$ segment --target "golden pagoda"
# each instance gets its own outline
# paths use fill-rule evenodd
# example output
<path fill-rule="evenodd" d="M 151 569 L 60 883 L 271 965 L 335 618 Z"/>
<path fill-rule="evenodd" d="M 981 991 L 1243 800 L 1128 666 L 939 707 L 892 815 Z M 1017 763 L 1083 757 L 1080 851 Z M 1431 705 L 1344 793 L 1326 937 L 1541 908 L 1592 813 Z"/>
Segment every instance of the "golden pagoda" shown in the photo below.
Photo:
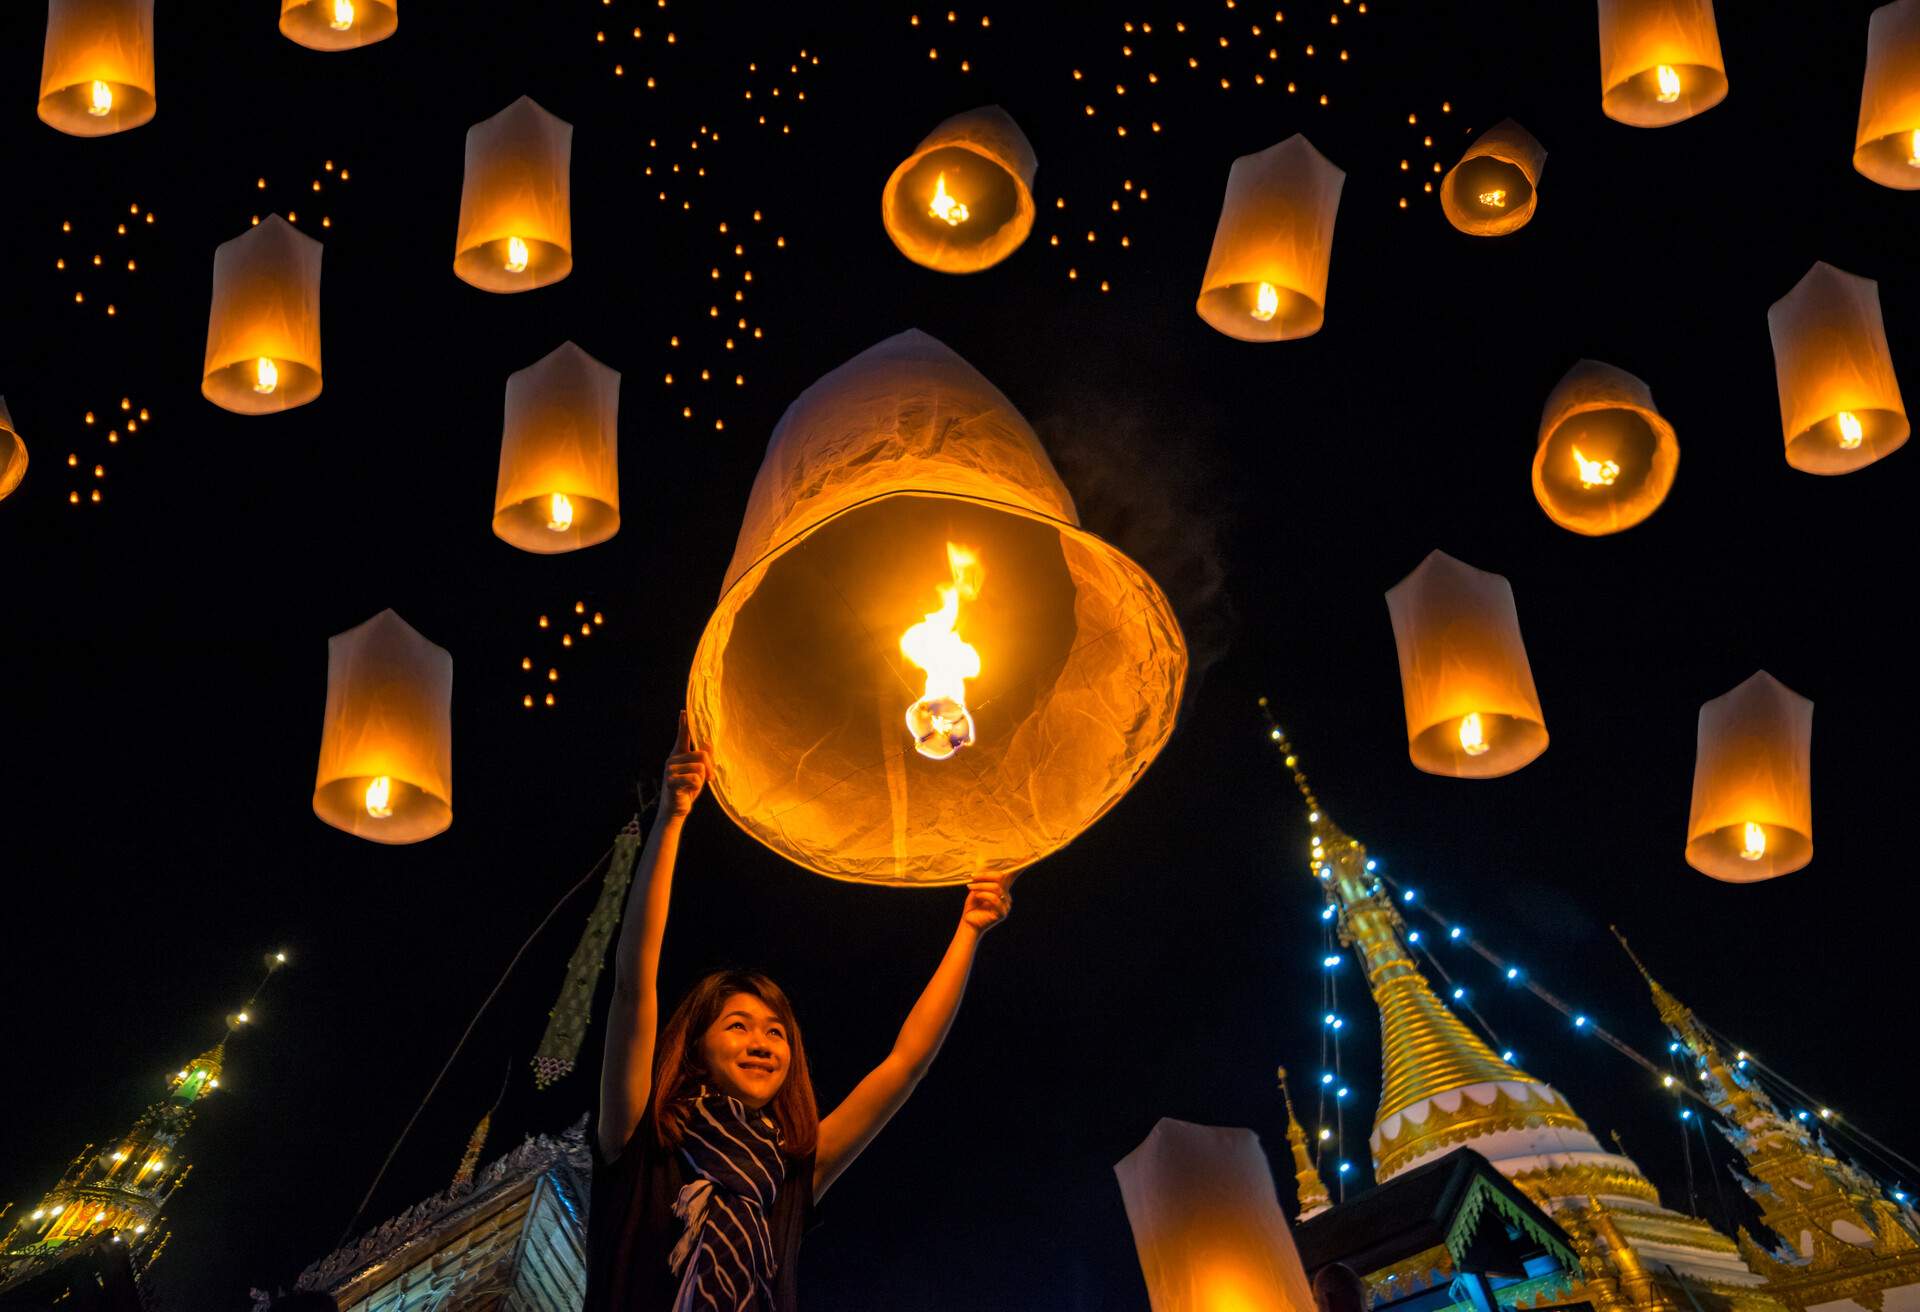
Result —
<path fill-rule="evenodd" d="M 1287 1115 L 1287 1135 L 1295 1171 L 1297 1211 L 1296 1221 L 1305 1221 L 1329 1209 L 1331 1205 L 1330 1195 L 1319 1172 L 1315 1158 L 1309 1155 L 1305 1133 L 1296 1116 L 1286 1081 L 1286 1069 L 1282 1067 L 1276 1072 Z"/>

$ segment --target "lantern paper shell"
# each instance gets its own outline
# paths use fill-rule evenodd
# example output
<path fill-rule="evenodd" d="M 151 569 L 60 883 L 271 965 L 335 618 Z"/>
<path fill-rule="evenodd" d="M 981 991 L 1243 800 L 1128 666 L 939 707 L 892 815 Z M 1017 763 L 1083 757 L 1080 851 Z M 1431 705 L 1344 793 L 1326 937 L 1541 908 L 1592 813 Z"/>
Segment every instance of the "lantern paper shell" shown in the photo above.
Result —
<path fill-rule="evenodd" d="M 1874 10 L 1869 20 L 1868 55 L 1853 159 L 1856 170 L 1882 185 L 1901 190 L 1920 189 L 1920 0 L 1897 0 Z"/>
<path fill-rule="evenodd" d="M 451 824 L 451 692 L 453 668 L 450 653 L 429 641 L 389 608 L 359 626 L 329 639 L 327 699 L 313 805 L 316 815 L 329 825 L 375 842 L 399 845 L 421 841 L 445 831 Z M 380 779 L 388 780 L 384 798 L 369 789 Z"/>
<path fill-rule="evenodd" d="M 19 436 L 3 396 L 0 396 L 0 499 L 4 499 L 19 486 L 25 475 L 28 464 L 28 451 L 23 439 Z"/>
<path fill-rule="evenodd" d="M 398 27 L 397 0 L 345 0 L 343 8 L 342 0 L 281 0 L 280 32 L 295 42 L 314 50 L 333 51 L 354 49 L 383 40 L 394 34 Z"/>
<path fill-rule="evenodd" d="M 563 280 L 572 269 L 570 189 L 571 126 L 525 96 L 468 131 L 454 270 L 461 279 L 484 290 L 502 293 L 527 291 Z M 525 248 L 522 253 L 512 245 L 516 238 Z"/>
<path fill-rule="evenodd" d="M 1725 695 L 1703 704 L 1699 715 L 1697 753 L 1688 826 L 1687 863 L 1704 874 L 1729 882 L 1752 882 L 1790 873 L 1809 864 L 1813 854 L 1810 767 L 1813 704 L 1761 670 Z"/>
<path fill-rule="evenodd" d="M 1520 630 L 1512 590 L 1505 577 L 1476 569 L 1436 550 L 1386 595 L 1398 652 L 1411 759 L 1423 772 L 1467 778 L 1485 778 L 1506 775 L 1528 764 L 1547 748 L 1548 737 Z"/>
<path fill-rule="evenodd" d="M 1460 161 L 1444 176 L 1439 195 L 1444 215 L 1456 229 L 1474 236 L 1499 236 L 1518 230 L 1532 219 L 1537 203 L 1537 188 L 1547 151 L 1523 126 L 1507 118 L 1486 131 L 1470 145 Z"/>
<path fill-rule="evenodd" d="M 1196 308 L 1202 319 L 1222 333 L 1244 341 L 1265 342 L 1305 337 L 1318 331 L 1323 322 L 1335 218 L 1346 174 L 1321 155 L 1303 135 L 1297 134 L 1266 150 L 1236 159 L 1230 169 L 1224 201 Z"/>
<path fill-rule="evenodd" d="M 1649 387 L 1637 377 L 1603 362 L 1581 359 L 1556 385 L 1543 410 L 1532 468 L 1532 485 L 1537 501 L 1555 523 L 1574 532 L 1594 537 L 1619 532 L 1643 521 L 1662 505 L 1675 479 L 1680 453 L 1674 429 L 1657 410 Z"/>
<path fill-rule="evenodd" d="M 1204 1126 L 1163 1117 L 1140 1146 L 1114 1166 L 1153 1312 L 1221 1312 L 1244 1309 L 1266 1312 L 1315 1312 L 1315 1302 L 1293 1237 L 1279 1205 L 1269 1163 L 1253 1130 Z"/>
<path fill-rule="evenodd" d="M 38 106 L 39 119 L 60 131 L 80 137 L 104 136 L 137 127 L 152 119 L 156 111 L 153 0 L 50 0 Z"/>
<path fill-rule="evenodd" d="M 1614 120 L 1637 127 L 1660 127 L 1683 121 L 1715 106 L 1727 95 L 1728 83 L 1711 0 L 1598 0 L 1599 33 L 1603 113 Z"/>
<path fill-rule="evenodd" d="M 216 249 L 202 389 L 205 398 L 232 412 L 252 415 L 284 411 L 313 401 L 322 391 L 320 316 L 321 243 L 299 232 L 276 214 Z"/>
<path fill-rule="evenodd" d="M 530 552 L 550 555 L 594 545 L 613 537 L 620 525 L 617 459 L 617 421 L 620 375 L 569 341 L 538 362 L 509 376 L 506 387 L 505 418 L 492 528 L 501 539 Z"/>
<path fill-rule="evenodd" d="M 839 879 L 889 885 L 943 885 L 1017 871 L 1068 843 L 1118 801 L 1160 751 L 1173 727 L 1186 671 L 1186 646 L 1168 601 L 1150 577 L 1114 547 L 1080 528 L 1074 506 L 1030 426 L 994 386 L 942 343 L 913 330 L 880 343 L 818 381 L 795 399 L 774 431 L 753 489 L 719 603 L 696 651 L 687 699 L 694 741 L 713 752 L 716 800 L 749 835 L 808 869 Z M 971 549 L 985 573 L 982 587 L 959 611 L 956 633 L 980 653 L 982 672 L 966 682 L 976 739 L 945 761 L 921 756 L 904 720 L 926 681 L 901 652 L 902 633 L 941 605 L 937 589 L 951 581 L 947 543 Z"/>
<path fill-rule="evenodd" d="M 1773 345 L 1787 463 L 1795 468 L 1815 474 L 1843 474 L 1875 462 L 1906 443 L 1910 430 L 1884 327 L 1877 283 L 1818 261 L 1794 288 L 1768 310 L 1768 323 Z"/>
<path fill-rule="evenodd" d="M 1017 123 L 996 104 L 961 113 L 940 123 L 893 172 L 882 191 L 882 225 L 898 249 L 913 262 L 938 271 L 957 274 L 978 272 L 998 264 L 1022 245 L 1032 229 L 1036 211 L 1031 188 L 1038 163 L 1033 148 Z M 935 213 L 935 199 L 943 190 L 956 204 L 941 204 L 948 216 Z"/>

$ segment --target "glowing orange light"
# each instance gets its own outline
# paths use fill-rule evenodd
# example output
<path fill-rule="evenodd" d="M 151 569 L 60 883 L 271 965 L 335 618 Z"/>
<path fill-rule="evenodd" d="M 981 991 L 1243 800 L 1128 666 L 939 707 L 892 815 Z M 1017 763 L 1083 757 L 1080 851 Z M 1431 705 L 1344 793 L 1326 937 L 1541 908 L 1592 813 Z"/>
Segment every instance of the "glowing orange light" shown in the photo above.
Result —
<path fill-rule="evenodd" d="M 1278 312 L 1279 304 L 1277 290 L 1271 283 L 1263 281 L 1259 285 L 1257 293 L 1257 302 L 1255 308 L 1250 312 L 1252 317 L 1261 322 L 1271 321 Z"/>
<path fill-rule="evenodd" d="M 1749 820 L 1744 826 L 1743 848 L 1740 853 L 1741 858 L 1748 861 L 1758 861 L 1766 855 L 1766 837 L 1763 825 Z"/>
<path fill-rule="evenodd" d="M 392 780 L 389 776 L 381 775 L 370 780 L 364 793 L 364 803 L 367 814 L 374 819 L 384 819 L 392 816 L 391 795 Z"/>
<path fill-rule="evenodd" d="M 253 390 L 257 393 L 265 395 L 273 393 L 277 387 L 279 376 L 277 366 L 271 358 L 261 357 L 256 360 Z"/>
<path fill-rule="evenodd" d="M 1470 756 L 1484 755 L 1490 749 L 1490 745 L 1486 740 L 1480 712 L 1471 712 L 1462 719 L 1458 735 L 1463 750 Z"/>
<path fill-rule="evenodd" d="M 944 171 L 937 176 L 936 188 L 929 205 L 930 216 L 943 220 L 951 226 L 957 226 L 971 217 L 968 207 L 948 193 L 945 184 Z"/>
<path fill-rule="evenodd" d="M 966 703 L 966 680 L 980 675 L 981 661 L 978 651 L 955 632 L 961 601 L 977 598 L 984 575 L 976 555 L 969 549 L 949 541 L 946 548 L 952 583 L 939 585 L 940 607 L 903 633 L 899 642 L 904 655 L 926 674 L 924 694 L 908 708 L 904 719 L 920 755 L 940 761 L 974 741 L 974 725 Z"/>
<path fill-rule="evenodd" d="M 1864 433 L 1863 427 L 1858 417 L 1851 412 L 1841 410 L 1835 418 L 1840 431 L 1839 446 L 1845 450 L 1854 450 L 1859 448 L 1863 441 Z"/>
<path fill-rule="evenodd" d="M 104 81 L 94 80 L 91 85 L 90 101 L 87 112 L 93 117 L 104 117 L 113 110 L 113 89 Z"/>
<path fill-rule="evenodd" d="M 329 25 L 333 30 L 346 31 L 352 27 L 355 17 L 355 7 L 351 0 L 333 0 L 333 13 Z"/>
<path fill-rule="evenodd" d="M 1611 460 L 1589 460 L 1574 446 L 1571 453 L 1578 469 L 1581 486 L 1586 489 L 1614 485 L 1620 471 L 1619 463 Z"/>
<path fill-rule="evenodd" d="M 1658 103 L 1671 104 L 1678 100 L 1681 90 L 1681 81 L 1677 69 L 1670 65 L 1662 64 L 1655 69 L 1659 89 L 1657 97 Z"/>
<path fill-rule="evenodd" d="M 562 493 L 555 492 L 550 495 L 549 517 L 546 526 L 550 531 L 564 532 L 572 528 L 574 520 L 574 510 L 570 498 Z"/>
<path fill-rule="evenodd" d="M 527 246 L 523 239 L 517 236 L 509 236 L 505 266 L 506 271 L 513 273 L 523 272 L 527 269 L 530 257 Z"/>

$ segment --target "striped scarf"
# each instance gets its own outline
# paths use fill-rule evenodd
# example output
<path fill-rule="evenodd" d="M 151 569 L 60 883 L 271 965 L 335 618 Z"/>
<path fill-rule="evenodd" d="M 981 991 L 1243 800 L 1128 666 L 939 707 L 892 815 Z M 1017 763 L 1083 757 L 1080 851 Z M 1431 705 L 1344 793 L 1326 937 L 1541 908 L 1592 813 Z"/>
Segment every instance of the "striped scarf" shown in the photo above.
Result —
<path fill-rule="evenodd" d="M 683 1276 L 672 1308 L 677 1312 L 708 1308 L 730 1312 L 770 1312 L 777 1262 L 766 1218 L 786 1177 L 779 1131 L 765 1111 L 751 1111 L 733 1096 L 711 1092 L 702 1084 L 698 1095 L 685 1101 L 686 1129 L 679 1151 L 695 1178 L 680 1190 L 672 1212 L 686 1221 L 686 1230 L 670 1254 L 670 1271 Z"/>

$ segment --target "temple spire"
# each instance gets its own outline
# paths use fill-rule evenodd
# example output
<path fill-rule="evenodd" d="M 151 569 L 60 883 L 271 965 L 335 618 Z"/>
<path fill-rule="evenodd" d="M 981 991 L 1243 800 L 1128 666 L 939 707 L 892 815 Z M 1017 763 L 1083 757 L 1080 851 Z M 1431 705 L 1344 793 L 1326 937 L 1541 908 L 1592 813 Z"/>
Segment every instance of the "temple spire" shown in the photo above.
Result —
<path fill-rule="evenodd" d="M 1284 1066 L 1277 1069 L 1279 1088 L 1282 1093 L 1287 1115 L 1287 1134 L 1295 1169 L 1297 1212 L 1297 1221 L 1304 1221 L 1328 1209 L 1331 1204 L 1330 1195 L 1308 1151 L 1305 1131 L 1298 1121 L 1292 1104 Z"/>

